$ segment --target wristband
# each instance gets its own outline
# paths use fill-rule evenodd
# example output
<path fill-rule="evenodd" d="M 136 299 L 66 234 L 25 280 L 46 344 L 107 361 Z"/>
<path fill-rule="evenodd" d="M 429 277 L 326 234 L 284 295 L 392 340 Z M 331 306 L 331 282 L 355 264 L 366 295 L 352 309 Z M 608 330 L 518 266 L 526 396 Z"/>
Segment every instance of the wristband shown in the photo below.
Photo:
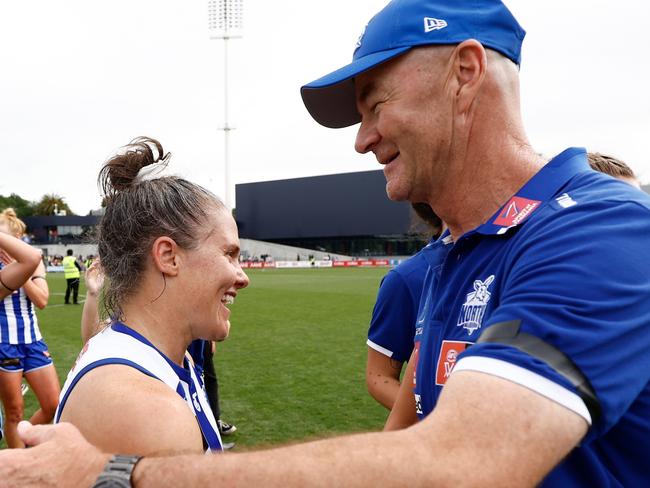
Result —
<path fill-rule="evenodd" d="M 142 456 L 120 455 L 114 455 L 108 462 L 91 488 L 128 488 L 132 487 L 131 475 L 136 465 Z"/>
<path fill-rule="evenodd" d="M 2 279 L 2 275 L 0 272 L 0 284 L 5 288 L 11 292 L 13 292 L 12 293 L 16 291 L 16 289 L 13 289 L 6 285 Z"/>

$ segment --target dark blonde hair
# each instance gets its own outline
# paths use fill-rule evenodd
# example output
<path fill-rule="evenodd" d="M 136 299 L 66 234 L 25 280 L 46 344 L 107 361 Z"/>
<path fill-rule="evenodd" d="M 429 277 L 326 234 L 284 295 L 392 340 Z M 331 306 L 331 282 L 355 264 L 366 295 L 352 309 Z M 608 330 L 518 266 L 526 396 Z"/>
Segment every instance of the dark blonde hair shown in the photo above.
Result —
<path fill-rule="evenodd" d="M 25 233 L 26 229 L 26 226 L 23 221 L 19 219 L 14 209 L 10 207 L 3 210 L 0 214 L 0 223 L 6 223 L 14 236 L 22 237 Z"/>
<path fill-rule="evenodd" d="M 142 168 L 155 164 L 163 166 L 169 162 L 170 154 L 164 152 L 161 143 L 149 137 L 139 137 L 123 148 L 118 154 L 107 161 L 99 173 L 98 184 L 105 197 L 106 209 L 98 228 L 98 250 L 102 266 L 108 280 L 104 293 L 104 307 L 107 315 L 115 319 L 122 318 L 121 303 L 139 286 L 146 262 L 147 254 L 156 238 L 169 235 L 182 249 L 195 249 L 203 236 L 209 233 L 205 226 L 210 211 L 226 208 L 214 194 L 202 187 L 177 176 L 165 176 L 153 179 L 144 179 L 137 177 Z"/>
<path fill-rule="evenodd" d="M 616 178 L 627 178 L 637 180 L 633 170 L 623 161 L 608 155 L 605 155 L 597 152 L 595 153 L 587 153 L 588 161 L 592 169 Z"/>

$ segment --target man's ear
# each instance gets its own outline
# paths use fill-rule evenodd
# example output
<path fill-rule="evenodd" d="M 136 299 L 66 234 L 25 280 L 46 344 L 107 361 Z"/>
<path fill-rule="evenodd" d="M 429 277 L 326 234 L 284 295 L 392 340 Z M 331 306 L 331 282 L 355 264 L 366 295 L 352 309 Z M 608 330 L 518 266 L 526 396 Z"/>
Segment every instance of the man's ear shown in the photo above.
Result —
<path fill-rule="evenodd" d="M 473 104 L 477 97 L 486 74 L 487 64 L 487 55 L 482 45 L 477 41 L 473 39 L 469 39 L 459 44 L 455 49 L 454 74 L 457 84 L 456 96 L 458 111 L 463 114 L 467 114 L 471 109 Z"/>
<path fill-rule="evenodd" d="M 176 242 L 171 238 L 167 236 L 161 236 L 154 241 L 151 248 L 151 253 L 154 265 L 158 271 L 167 276 L 174 276 L 178 275 L 180 262 L 179 248 Z"/>

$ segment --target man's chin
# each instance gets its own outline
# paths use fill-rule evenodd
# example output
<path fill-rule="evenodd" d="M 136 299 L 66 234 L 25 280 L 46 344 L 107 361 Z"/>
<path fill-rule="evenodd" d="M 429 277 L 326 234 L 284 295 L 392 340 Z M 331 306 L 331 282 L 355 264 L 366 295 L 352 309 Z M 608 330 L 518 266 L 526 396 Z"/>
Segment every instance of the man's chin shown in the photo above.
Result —
<path fill-rule="evenodd" d="M 402 189 L 396 188 L 387 182 L 386 187 L 386 193 L 389 199 L 393 201 L 404 201 L 408 200 L 408 193 Z"/>

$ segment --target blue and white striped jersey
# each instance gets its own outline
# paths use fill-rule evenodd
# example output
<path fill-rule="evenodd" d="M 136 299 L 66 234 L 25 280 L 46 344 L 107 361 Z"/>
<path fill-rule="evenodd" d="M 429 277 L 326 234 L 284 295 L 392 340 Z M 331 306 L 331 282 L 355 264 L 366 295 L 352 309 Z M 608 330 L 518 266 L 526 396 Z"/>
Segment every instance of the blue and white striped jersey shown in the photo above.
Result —
<path fill-rule="evenodd" d="M 21 288 L 0 301 L 0 343 L 17 345 L 20 344 L 29 344 L 41 340 L 42 336 L 39 327 L 33 304 L 27 296 L 23 288 Z M 4 266 L 0 262 L 0 271 Z"/>

